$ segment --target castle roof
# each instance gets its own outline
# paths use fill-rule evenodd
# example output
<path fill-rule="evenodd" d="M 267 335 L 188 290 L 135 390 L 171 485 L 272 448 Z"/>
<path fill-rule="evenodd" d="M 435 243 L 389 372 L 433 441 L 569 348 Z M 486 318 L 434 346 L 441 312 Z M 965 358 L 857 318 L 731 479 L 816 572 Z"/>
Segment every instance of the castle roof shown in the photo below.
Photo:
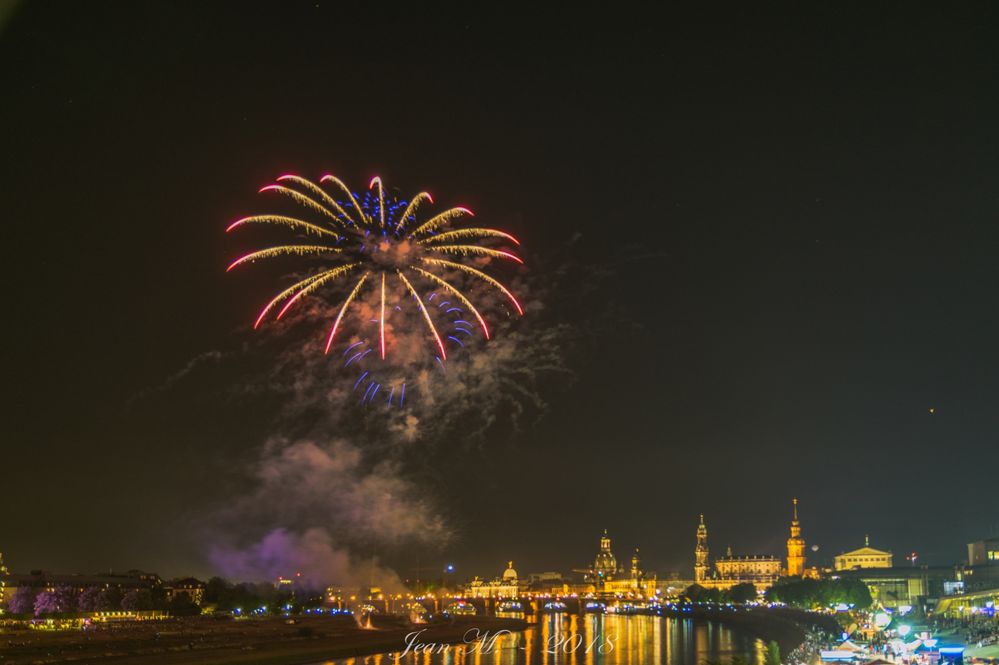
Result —
<path fill-rule="evenodd" d="M 777 557 L 767 554 L 754 554 L 752 555 L 728 555 L 716 558 L 716 561 L 736 561 L 773 560 L 777 560 Z"/>
<path fill-rule="evenodd" d="M 867 546 L 851 551 L 842 553 L 837 556 L 889 556 L 893 554 L 889 551 L 884 551 L 868 546 Z"/>

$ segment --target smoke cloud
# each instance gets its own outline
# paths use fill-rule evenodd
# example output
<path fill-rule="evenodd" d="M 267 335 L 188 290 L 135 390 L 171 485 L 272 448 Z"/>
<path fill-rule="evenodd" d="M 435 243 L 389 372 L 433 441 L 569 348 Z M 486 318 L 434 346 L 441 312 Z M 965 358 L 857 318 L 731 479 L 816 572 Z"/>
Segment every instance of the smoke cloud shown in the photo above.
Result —
<path fill-rule="evenodd" d="M 375 559 L 409 547 L 432 548 L 448 544 L 454 535 L 429 489 L 416 483 L 417 472 L 440 444 L 480 446 L 499 429 L 509 434 L 545 413 L 544 393 L 554 384 L 573 380 L 567 359 L 572 350 L 591 335 L 578 317 L 565 317 L 561 310 L 575 308 L 590 295 L 592 280 L 600 274 L 590 266 L 584 271 L 566 262 L 538 278 L 526 272 L 511 290 L 529 296 L 521 301 L 526 315 L 519 317 L 502 294 L 461 274 L 448 276 L 478 307 L 489 323 L 493 338 L 487 341 L 477 331 L 449 354 L 446 365 L 436 362 L 432 340 L 416 308 L 394 309 L 388 327 L 387 361 L 372 353 L 370 368 L 386 386 L 405 380 L 407 387 L 406 408 L 361 399 L 353 381 L 363 367 L 344 367 L 343 348 L 358 341 L 371 345 L 377 338 L 369 325 L 377 308 L 374 293 L 360 299 L 354 324 L 330 355 L 324 355 L 324 328 L 335 318 L 337 300 L 315 297 L 302 302 L 289 316 L 253 332 L 239 352 L 214 353 L 187 366 L 166 382 L 168 386 L 189 380 L 200 364 L 238 362 L 242 379 L 226 398 L 278 405 L 268 437 L 244 472 L 251 485 L 206 520 L 210 561 L 223 574 L 235 579 L 272 579 L 300 572 L 314 583 L 399 585 L 399 578 Z"/>
<path fill-rule="evenodd" d="M 447 363 L 438 363 L 435 343 L 416 307 L 393 311 L 387 322 L 387 353 L 384 361 L 374 352 L 344 367 L 355 349 L 374 348 L 378 340 L 376 292 L 358 298 L 355 324 L 359 327 L 340 338 L 329 355 L 324 354 L 324 330 L 316 331 L 317 322 L 330 322 L 336 315 L 336 306 L 315 298 L 286 321 L 278 322 L 267 345 L 276 340 L 282 345 L 271 352 L 276 359 L 262 380 L 245 384 L 249 391 L 264 389 L 281 396 L 283 421 L 303 434 L 326 431 L 348 432 L 354 439 L 366 441 L 365 448 L 404 448 L 409 445 L 432 446 L 460 431 L 463 443 L 481 443 L 483 436 L 501 427 L 512 433 L 544 413 L 546 385 L 552 381 L 569 382 L 574 378 L 566 358 L 588 336 L 584 326 L 567 324 L 549 304 L 553 301 L 572 302 L 586 294 L 586 282 L 593 277 L 565 267 L 546 275 L 545 283 L 529 274 L 512 284 L 512 291 L 530 295 L 521 302 L 526 314 L 521 318 L 498 291 L 462 274 L 449 275 L 449 280 L 470 297 L 488 321 L 492 338 L 486 340 L 480 331 L 463 339 L 461 348 L 449 348 Z M 366 369 L 376 376 L 382 388 L 379 399 L 364 403 L 364 384 L 354 382 Z M 406 384 L 406 409 L 386 406 L 391 386 Z M 439 332 L 443 338 L 448 330 L 441 325 Z M 568 293 L 559 292 L 571 282 Z"/>
<path fill-rule="evenodd" d="M 337 547 L 327 529 L 313 527 L 300 534 L 295 534 L 281 528 L 270 531 L 257 542 L 242 548 L 228 547 L 217 544 L 212 546 L 208 556 L 221 573 L 231 579 L 244 580 L 288 578 L 293 577 L 311 588 L 320 588 L 331 583 L 346 587 L 377 586 L 392 594 L 404 590 L 403 583 L 392 570 L 378 565 L 373 559 L 354 560 L 347 549 Z"/>
<path fill-rule="evenodd" d="M 326 444 L 309 441 L 290 442 L 276 437 L 266 443 L 252 471 L 254 488 L 214 515 L 210 527 L 216 541 L 209 550 L 212 563 L 227 575 L 240 579 L 271 579 L 300 572 L 312 583 L 354 584 L 376 582 L 383 586 L 399 583 L 395 576 L 371 562 L 369 556 L 360 561 L 351 552 L 374 554 L 410 543 L 445 544 L 450 535 L 441 518 L 420 491 L 402 477 L 398 464 L 388 459 L 370 463 L 360 449 L 340 438 Z"/>

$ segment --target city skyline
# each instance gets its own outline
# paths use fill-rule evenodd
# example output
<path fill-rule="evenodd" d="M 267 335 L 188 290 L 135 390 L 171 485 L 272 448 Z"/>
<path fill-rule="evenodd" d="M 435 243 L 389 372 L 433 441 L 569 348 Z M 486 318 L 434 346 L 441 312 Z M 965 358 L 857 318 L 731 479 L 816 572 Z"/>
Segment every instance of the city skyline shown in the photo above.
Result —
<path fill-rule="evenodd" d="M 963 560 L 965 544 L 998 533 L 996 494 L 962 482 L 998 465 L 999 321 L 993 305 L 999 285 L 995 147 L 999 142 L 994 13 L 800 7 L 785 13 L 671 8 L 652 21 L 626 11 L 532 9 L 528 19 L 496 8 L 392 12 L 319 1 L 272 7 L 156 3 L 21 3 L 5 15 L 0 52 L 18 65 L 6 72 L 4 184 L 11 278 L 4 342 L 7 383 L 3 527 L 0 542 L 8 567 L 76 571 L 142 567 L 168 574 L 245 574 L 272 545 L 288 561 L 321 550 L 316 562 L 377 559 L 404 578 L 415 561 L 454 560 L 481 572 L 513 557 L 529 570 L 584 564 L 601 529 L 641 548 L 651 570 L 688 567 L 697 514 L 706 514 L 722 548 L 777 553 L 786 548 L 789 497 L 800 498 L 806 541 L 827 559 L 864 541 L 941 566 Z M 341 375 L 302 348 L 327 334 L 328 324 L 250 327 L 289 267 L 224 272 L 250 238 L 224 230 L 244 215 L 281 211 L 256 190 L 285 173 L 317 179 L 331 172 L 365 192 L 376 174 L 406 194 L 428 190 L 441 207 L 468 206 L 478 222 L 516 236 L 524 263 L 505 272 L 527 313 L 515 321 L 490 304 L 501 331 L 466 361 L 455 355 L 442 401 L 414 400 L 405 414 L 358 407 Z M 339 299 L 312 299 L 309 306 L 335 308 Z"/>
<path fill-rule="evenodd" d="M 908 549 L 894 550 L 866 534 L 859 540 L 831 551 L 820 547 L 808 540 L 808 527 L 797 518 L 799 501 L 796 497 L 793 501 L 793 515 L 786 527 L 798 527 L 797 531 L 792 531 L 792 539 L 804 536 L 801 543 L 804 555 L 803 567 L 820 571 L 840 570 L 837 560 L 858 551 L 873 547 L 894 557 L 894 567 L 960 567 L 972 564 L 968 557 L 968 548 L 974 543 L 964 543 L 959 546 L 961 556 L 946 562 L 925 561 L 917 552 Z M 715 543 L 705 553 L 705 567 L 710 568 L 719 557 L 752 558 L 771 557 L 780 563 L 779 576 L 800 576 L 801 572 L 792 569 L 788 559 L 792 556 L 790 541 L 783 549 L 761 550 L 744 547 L 729 541 L 712 531 L 716 536 L 708 541 Z M 651 573 L 669 578 L 702 583 L 697 571 L 700 528 L 711 522 L 704 514 L 700 514 L 697 530 L 690 539 L 692 544 L 688 564 L 672 567 L 655 566 L 656 553 L 642 552 L 643 567 Z M 488 579 L 492 572 L 487 563 L 479 570 L 461 564 L 461 557 L 451 557 L 442 552 L 433 565 L 401 569 L 411 571 L 419 570 L 424 579 L 458 579 L 466 581 L 476 578 Z M 571 577 L 582 570 L 587 558 L 568 554 L 557 561 L 543 562 L 523 572 L 530 574 L 554 571 Z M 643 548 L 641 543 L 623 543 L 616 538 L 612 528 L 603 528 L 602 536 L 591 538 L 594 542 L 606 540 L 611 551 L 615 550 L 626 559 Z M 160 573 L 141 565 L 133 565 L 126 568 L 105 570 L 119 574 L 132 570 Z M 46 570 L 47 573 L 100 574 L 101 570 Z M 189 576 L 192 571 L 172 570 L 168 569 L 163 577 L 167 579 Z M 498 560 L 501 565 L 530 560 L 517 557 L 515 552 L 509 550 L 507 559 Z M 206 569 L 198 572 L 198 576 L 205 578 L 219 575 L 217 570 Z M 418 574 L 401 575 L 405 582 L 419 579 Z M 24 574 L 39 567 L 19 567 L 15 572 Z M 284 576 L 293 577 L 296 571 L 286 570 Z M 916 562 L 911 559 L 912 553 L 917 555 Z M 0 564 L 4 554 L 0 550 Z M 624 563 L 618 563 L 624 571 Z"/>
<path fill-rule="evenodd" d="M 5 303 L 0 497 L 0 660 L 11 663 L 438 665 L 660 665 L 955 665 L 999 662 L 999 314 L 999 7 L 991 4 L 478 4 L 352 3 L 341 0 L 49 0 L 0 0 Z"/>

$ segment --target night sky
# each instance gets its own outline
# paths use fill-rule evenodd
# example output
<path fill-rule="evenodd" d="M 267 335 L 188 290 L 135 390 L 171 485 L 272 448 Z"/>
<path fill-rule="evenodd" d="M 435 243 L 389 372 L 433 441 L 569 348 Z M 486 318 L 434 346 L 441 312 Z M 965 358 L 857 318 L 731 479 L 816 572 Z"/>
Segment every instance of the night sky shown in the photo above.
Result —
<path fill-rule="evenodd" d="M 411 10 L 323 1 L 303 3 L 23 3 L 9 16 L 0 36 L 6 318 L 3 328 L 5 384 L 0 548 L 12 570 L 140 569 L 209 575 L 197 521 L 240 490 L 240 471 L 271 432 L 265 415 L 227 390 L 248 380 L 243 362 L 188 366 L 193 359 L 238 348 L 274 282 L 234 279 L 223 272 L 235 250 L 223 228 L 255 205 L 256 188 L 282 172 L 335 173 L 356 184 L 376 173 L 405 190 L 427 189 L 518 235 L 536 281 L 561 265 L 595 275 L 586 300 L 571 292 L 547 315 L 578 328 L 565 359 L 575 378 L 544 381 L 547 407 L 514 430 L 501 427 L 472 444 L 454 431 L 404 471 L 440 506 L 457 538 L 443 550 L 420 546 L 421 561 L 454 561 L 465 574 L 494 575 L 512 558 L 522 572 L 576 568 L 592 559 L 601 530 L 608 527 L 621 560 L 637 545 L 649 569 L 690 572 L 697 514 L 706 513 L 713 550 L 783 553 L 792 496 L 799 496 L 805 537 L 819 565 L 871 535 L 872 545 L 944 565 L 964 559 L 966 542 L 998 533 L 999 263 L 999 17 L 993 6 L 967 4 L 915 9 L 909 2 L 851 11 L 835 3 L 770 14 L 712 6 L 700 15 L 614 6 L 558 12 L 493 4 L 493 9 Z M 388 556 L 401 572 L 415 565 L 416 550 Z M 447 470 L 448 483 L 429 483 L 430 468 Z"/>

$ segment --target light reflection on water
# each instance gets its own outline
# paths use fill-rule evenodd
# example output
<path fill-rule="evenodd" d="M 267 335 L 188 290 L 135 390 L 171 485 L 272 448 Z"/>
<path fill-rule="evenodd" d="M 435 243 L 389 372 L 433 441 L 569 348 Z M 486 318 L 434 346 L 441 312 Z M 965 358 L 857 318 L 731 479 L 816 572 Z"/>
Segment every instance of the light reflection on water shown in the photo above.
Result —
<path fill-rule="evenodd" d="M 554 614 L 537 616 L 538 625 L 522 632 L 500 635 L 490 646 L 457 644 L 442 651 L 401 654 L 384 654 L 328 661 L 322 665 L 668 665 L 703 665 L 707 662 L 727 661 L 733 656 L 742 656 L 751 665 L 764 663 L 764 646 L 761 641 L 717 623 L 702 623 L 648 616 Z"/>

